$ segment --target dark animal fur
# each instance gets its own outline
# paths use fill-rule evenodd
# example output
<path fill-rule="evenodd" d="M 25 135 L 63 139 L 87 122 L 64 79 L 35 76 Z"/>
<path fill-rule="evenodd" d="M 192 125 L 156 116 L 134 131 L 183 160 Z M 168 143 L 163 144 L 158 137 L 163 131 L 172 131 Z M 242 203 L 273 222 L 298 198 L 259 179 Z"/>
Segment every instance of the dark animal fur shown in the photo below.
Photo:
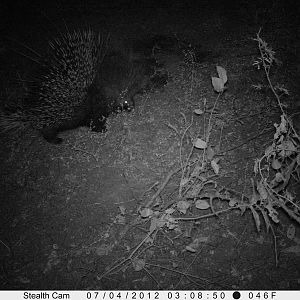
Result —
<path fill-rule="evenodd" d="M 131 110 L 134 106 L 134 97 L 149 85 L 151 78 L 157 66 L 156 61 L 150 57 L 140 53 L 133 53 L 132 48 L 122 45 L 116 46 L 112 43 L 106 45 L 105 55 L 101 60 L 96 70 L 96 75 L 93 81 L 90 85 L 78 90 L 76 84 L 76 72 L 87 72 L 84 70 L 78 70 L 72 65 L 66 67 L 72 69 L 72 78 L 67 78 L 66 91 L 63 84 L 56 89 L 52 82 L 52 78 L 57 79 L 55 75 L 45 82 L 37 82 L 37 86 L 32 89 L 27 106 L 24 111 L 24 120 L 28 111 L 28 123 L 32 122 L 33 126 L 36 118 L 42 111 L 45 117 L 49 116 L 49 122 L 45 121 L 40 128 L 36 127 L 41 133 L 46 140 L 50 143 L 59 144 L 63 140 L 57 136 L 60 132 L 82 126 L 89 126 L 93 131 L 100 132 L 105 130 L 105 125 L 106 119 L 112 112 L 116 112 L 122 110 Z M 55 94 L 50 102 L 41 103 L 39 96 L 35 104 L 31 104 L 31 96 L 35 94 L 39 95 L 40 91 L 49 96 Z M 57 62 L 55 59 L 59 56 L 54 56 L 53 68 L 47 71 L 47 65 L 45 72 L 55 72 L 64 66 L 58 61 L 59 68 L 56 69 Z M 64 98 L 56 94 L 58 93 L 67 93 L 69 102 L 64 103 Z M 57 116 L 52 122 L 53 115 L 59 114 L 62 109 L 62 117 Z M 58 75 L 67 76 L 71 76 L 63 72 Z M 85 60 L 80 58 L 80 62 Z M 43 79 L 49 77 L 39 77 Z M 67 79 L 71 81 L 70 85 Z M 75 99 L 72 98 L 73 93 Z"/>
<path fill-rule="evenodd" d="M 98 91 L 95 86 L 91 86 L 88 91 L 86 99 L 78 106 L 73 108 L 73 114 L 71 119 L 66 120 L 62 120 L 58 123 L 56 125 L 42 128 L 40 131 L 43 136 L 49 143 L 58 144 L 62 142 L 62 139 L 57 136 L 58 133 L 67 130 L 74 129 L 81 126 L 86 126 L 90 127 L 93 131 L 100 132 L 105 130 L 105 122 L 106 118 L 109 114 L 109 111 L 105 105 L 104 100 L 100 95 Z"/>
<path fill-rule="evenodd" d="M 73 110 L 73 116 L 71 120 L 63 120 L 56 126 L 47 127 L 42 129 L 41 133 L 48 142 L 57 144 L 62 142 L 61 138 L 57 137 L 57 134 L 65 130 L 72 129 L 82 126 L 89 126 L 93 131 L 100 132 L 104 132 L 107 117 L 113 112 L 124 111 L 130 111 L 135 105 L 134 97 L 146 87 L 150 79 L 150 73 L 154 72 L 153 70 L 155 63 L 150 60 L 142 59 L 134 60 L 124 55 L 124 53 L 114 51 L 107 54 L 103 61 L 99 66 L 98 72 L 93 84 L 89 88 L 85 101 Z"/>
<path fill-rule="evenodd" d="M 145 78 L 142 62 L 133 62 L 121 53 L 114 52 L 108 54 L 100 65 L 95 79 L 93 83 L 89 88 L 85 99 L 78 107 L 73 107 L 72 118 L 67 120 L 61 120 L 56 124 L 48 127 L 44 127 L 41 131 L 42 135 L 48 142 L 56 144 L 61 143 L 62 139 L 56 136 L 58 133 L 69 129 L 74 129 L 81 126 L 88 126 L 94 131 L 99 132 L 103 132 L 105 128 L 106 119 L 112 112 L 116 112 L 124 110 L 129 112 L 134 106 L 134 96 L 142 89 Z"/>

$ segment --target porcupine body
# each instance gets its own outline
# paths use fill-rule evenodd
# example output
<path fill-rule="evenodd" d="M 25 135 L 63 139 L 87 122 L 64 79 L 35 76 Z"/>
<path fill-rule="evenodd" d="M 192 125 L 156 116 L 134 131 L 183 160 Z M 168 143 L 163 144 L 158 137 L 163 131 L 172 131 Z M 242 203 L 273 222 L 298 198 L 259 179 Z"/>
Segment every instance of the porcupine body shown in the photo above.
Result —
<path fill-rule="evenodd" d="M 25 129 L 29 127 L 39 130 L 45 139 L 51 143 L 59 143 L 63 140 L 56 135 L 60 132 L 69 129 L 73 129 L 80 126 L 91 126 L 94 131 L 102 131 L 105 126 L 105 119 L 114 108 L 110 104 L 100 91 L 100 87 L 94 84 L 95 79 L 107 50 L 107 39 L 100 34 L 96 34 L 90 30 L 82 30 L 64 34 L 50 43 L 49 53 L 41 63 L 40 74 L 31 87 L 23 102 L 23 106 L 14 110 L 9 112 L 1 113 L 1 129 L 4 131 Z"/>
<path fill-rule="evenodd" d="M 50 43 L 50 53 L 42 64 L 41 74 L 26 98 L 25 105 L 11 113 L 1 114 L 0 127 L 7 131 L 11 129 L 23 129 L 27 127 L 38 129 L 46 140 L 51 143 L 59 143 L 63 140 L 57 136 L 59 132 L 81 126 L 88 126 L 95 131 L 105 131 L 105 120 L 113 112 L 121 110 L 130 110 L 134 105 L 134 96 L 144 88 L 152 73 L 154 64 L 141 56 L 135 56 L 123 45 L 116 46 L 108 40 L 107 35 L 96 34 L 90 30 L 83 30 L 65 34 Z"/>
<path fill-rule="evenodd" d="M 31 85 L 29 91 L 25 97 L 23 106 L 16 109 L 13 113 L 9 112 L 2 113 L 1 120 L 1 129 L 5 131 L 12 130 L 18 130 L 30 127 L 39 130 L 46 140 L 51 143 L 59 143 L 62 141 L 56 134 L 67 129 L 72 129 L 82 125 L 88 125 L 89 121 L 94 117 L 92 100 L 88 97 L 90 88 L 96 76 L 98 68 L 105 54 L 105 40 L 101 34 L 96 34 L 91 30 L 83 30 L 64 34 L 58 38 L 49 43 L 49 52 L 40 63 L 39 75 Z"/>

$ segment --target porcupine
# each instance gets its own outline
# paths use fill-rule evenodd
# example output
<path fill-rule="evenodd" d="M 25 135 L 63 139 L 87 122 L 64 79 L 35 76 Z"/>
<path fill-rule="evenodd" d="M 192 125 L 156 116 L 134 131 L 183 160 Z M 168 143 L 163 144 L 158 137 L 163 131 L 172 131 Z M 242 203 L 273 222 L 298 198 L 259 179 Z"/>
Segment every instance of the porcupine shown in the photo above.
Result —
<path fill-rule="evenodd" d="M 107 35 L 95 34 L 90 30 L 82 31 L 78 30 L 64 35 L 50 43 L 50 54 L 48 60 L 43 65 L 43 74 L 33 90 L 29 94 L 25 102 L 25 106 L 11 113 L 1 114 L 0 119 L 0 129 L 4 130 L 25 128 L 30 126 L 39 130 L 47 141 L 51 143 L 59 143 L 63 140 L 56 136 L 59 132 L 81 126 L 89 126 L 92 130 L 97 132 L 105 130 L 106 118 L 113 112 L 124 110 L 130 111 L 134 106 L 134 97 L 148 87 L 152 85 L 151 80 L 155 80 L 157 64 L 156 60 L 139 50 L 134 50 L 130 44 L 118 39 L 109 39 Z M 165 75 L 157 78 L 165 80 Z"/>
<path fill-rule="evenodd" d="M 129 105 L 128 101 L 124 100 L 125 105 L 118 103 L 124 99 L 116 94 L 109 91 L 106 87 L 109 81 L 104 81 L 104 77 L 115 71 L 110 59 L 108 39 L 101 34 L 97 34 L 90 30 L 79 30 L 65 34 L 50 43 L 50 52 L 45 61 L 41 65 L 41 74 L 27 95 L 23 107 L 17 109 L 13 112 L 1 112 L 0 126 L 3 131 L 24 129 L 30 127 L 39 130 L 43 136 L 48 142 L 57 144 L 62 142 L 62 139 L 56 136 L 60 132 L 69 129 L 73 129 L 80 126 L 89 126 L 95 131 L 103 131 L 105 128 L 105 120 L 110 113 L 120 108 L 129 109 Z M 104 68 L 109 68 L 104 72 L 100 71 Z"/>

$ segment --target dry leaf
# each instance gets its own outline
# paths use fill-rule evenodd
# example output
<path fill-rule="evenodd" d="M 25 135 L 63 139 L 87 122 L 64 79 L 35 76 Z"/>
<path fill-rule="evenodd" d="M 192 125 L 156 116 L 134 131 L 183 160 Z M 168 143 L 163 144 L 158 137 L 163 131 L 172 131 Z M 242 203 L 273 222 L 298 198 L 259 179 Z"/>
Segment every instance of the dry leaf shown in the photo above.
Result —
<path fill-rule="evenodd" d="M 219 173 L 220 166 L 217 164 L 216 160 L 212 160 L 211 162 L 211 166 L 213 169 L 215 174 L 218 175 Z"/>
<path fill-rule="evenodd" d="M 261 181 L 257 183 L 257 190 L 259 193 L 260 197 L 264 200 L 266 200 L 268 197 L 268 193 L 264 185 L 262 179 Z"/>
<path fill-rule="evenodd" d="M 199 138 L 197 138 L 194 142 L 194 147 L 198 149 L 206 149 L 207 147 L 207 143 L 203 140 Z"/>
<path fill-rule="evenodd" d="M 212 77 L 212 84 L 215 91 L 219 93 L 223 91 L 224 89 L 224 84 L 222 80 L 222 79 L 216 77 Z"/>
<path fill-rule="evenodd" d="M 205 200 L 197 200 L 195 204 L 195 207 L 202 210 L 208 209 L 210 207 L 209 203 Z"/>
<path fill-rule="evenodd" d="M 200 109 L 195 109 L 194 112 L 195 114 L 200 115 L 204 114 L 204 111 Z"/>
<path fill-rule="evenodd" d="M 287 233 L 287 237 L 292 240 L 293 238 L 294 240 L 295 234 L 295 227 L 292 223 L 288 228 Z"/>
<path fill-rule="evenodd" d="M 141 217 L 146 218 L 152 215 L 153 213 L 153 211 L 149 208 L 145 208 L 141 210 L 140 213 Z"/>
<path fill-rule="evenodd" d="M 186 214 L 187 209 L 190 207 L 190 203 L 188 201 L 184 201 L 182 200 L 178 202 L 176 206 L 177 206 L 177 210 L 184 214 Z"/>
<path fill-rule="evenodd" d="M 227 74 L 226 70 L 222 67 L 220 66 L 215 67 L 217 68 L 217 72 L 219 77 L 222 81 L 224 85 L 225 85 L 225 84 L 227 81 Z"/>
<path fill-rule="evenodd" d="M 260 221 L 259 216 L 255 209 L 254 210 L 253 206 L 250 206 L 251 211 L 254 218 L 258 233 L 260 230 L 260 223 L 261 225 Z"/>
<path fill-rule="evenodd" d="M 141 259 L 138 259 L 136 258 L 132 260 L 132 265 L 134 270 L 136 271 L 140 271 L 144 268 L 146 263 L 145 264 L 145 260 Z"/>

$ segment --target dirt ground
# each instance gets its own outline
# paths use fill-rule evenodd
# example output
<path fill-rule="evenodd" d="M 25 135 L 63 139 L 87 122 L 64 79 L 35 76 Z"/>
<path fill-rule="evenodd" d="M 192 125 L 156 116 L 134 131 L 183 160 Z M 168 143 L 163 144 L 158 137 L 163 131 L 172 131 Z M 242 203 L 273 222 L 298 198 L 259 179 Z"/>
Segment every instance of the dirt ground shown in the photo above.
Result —
<path fill-rule="evenodd" d="M 108 27 L 112 33 L 120 36 L 145 39 L 158 35 L 178 40 L 178 44 L 167 49 L 158 49 L 156 57 L 170 76 L 164 87 L 154 88 L 136 97 L 136 106 L 133 112 L 114 115 L 109 118 L 107 133 L 95 133 L 84 127 L 60 133 L 64 141 L 61 145 L 48 144 L 37 132 L 27 132 L 20 136 L 1 135 L 0 206 L 0 289 L 181 289 L 268 289 L 300 290 L 300 235 L 299 224 L 278 207 L 278 223 L 271 222 L 267 233 L 265 215 L 259 213 L 260 231 L 251 209 L 241 209 L 253 194 L 254 164 L 272 142 L 275 131 L 274 123 L 280 123 L 280 111 L 273 94 L 267 89 L 256 90 L 254 86 L 265 83 L 265 73 L 252 66 L 259 54 L 257 42 L 253 40 L 263 24 L 262 38 L 272 46 L 282 64 L 274 69 L 271 79 L 285 85 L 290 94 L 281 98 L 293 116 L 294 126 L 298 134 L 300 129 L 299 74 L 300 70 L 298 28 L 284 19 L 273 25 L 271 15 L 268 20 L 264 11 L 254 8 L 248 19 L 236 8 L 217 7 L 208 3 L 200 7 L 176 0 L 170 8 L 155 4 L 142 8 L 134 1 L 117 6 L 100 5 L 95 1 L 83 2 L 77 1 L 71 6 L 53 6 L 44 11 L 39 6 L 39 14 L 29 22 L 26 15 L 12 14 L 10 24 L 14 23 L 13 18 L 21 18 L 26 26 L 17 26 L 5 33 L 20 46 L 20 42 L 37 47 L 48 41 L 42 33 L 43 25 L 51 37 L 62 24 L 56 22 L 62 17 L 69 28 L 83 27 L 87 24 L 95 30 Z M 33 63 L 20 54 L 13 54 L 14 60 L 6 56 L 6 41 L 1 41 L 1 61 L 9 60 L 1 74 L 1 98 L 12 96 L 21 85 L 15 80 L 28 72 L 27 66 Z M 194 138 L 204 138 L 211 116 L 211 123 L 209 144 L 216 164 L 202 164 L 197 178 L 202 185 L 190 185 L 194 192 L 183 194 L 185 177 L 182 170 L 192 173 L 195 163 L 204 160 L 204 150 L 192 146 Z M 294 196 L 295 214 L 300 219 L 299 164 L 286 189 Z M 226 92 L 219 94 L 214 91 L 211 78 L 217 76 L 216 65 L 226 69 L 228 79 Z M 204 112 L 196 115 L 195 108 Z"/>

